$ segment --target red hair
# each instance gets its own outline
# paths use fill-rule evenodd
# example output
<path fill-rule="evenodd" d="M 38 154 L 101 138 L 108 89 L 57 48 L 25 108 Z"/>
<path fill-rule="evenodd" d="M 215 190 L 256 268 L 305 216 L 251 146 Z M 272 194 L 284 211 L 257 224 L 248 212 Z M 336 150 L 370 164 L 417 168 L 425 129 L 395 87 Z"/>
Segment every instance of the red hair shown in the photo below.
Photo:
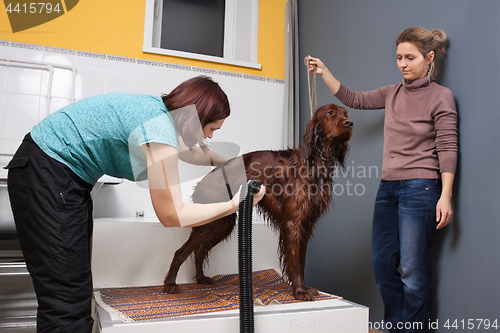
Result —
<path fill-rule="evenodd" d="M 206 150 L 206 146 L 203 142 L 204 139 L 202 131 L 200 131 L 198 124 L 201 124 L 202 128 L 208 124 L 226 118 L 230 115 L 230 108 L 227 96 L 217 83 L 207 76 L 199 76 L 190 79 L 177 86 L 170 94 L 162 95 L 162 98 L 167 110 L 172 111 L 194 104 L 196 106 L 199 122 L 187 113 L 183 116 L 182 112 L 176 114 L 172 112 L 176 128 L 186 145 L 191 148 L 198 144 Z"/>

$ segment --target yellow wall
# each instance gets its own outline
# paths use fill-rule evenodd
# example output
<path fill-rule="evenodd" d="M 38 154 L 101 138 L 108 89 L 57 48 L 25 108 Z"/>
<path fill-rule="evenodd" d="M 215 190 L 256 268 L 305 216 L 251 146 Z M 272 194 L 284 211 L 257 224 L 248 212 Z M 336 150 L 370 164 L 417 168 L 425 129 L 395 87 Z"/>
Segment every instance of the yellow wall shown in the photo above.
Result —
<path fill-rule="evenodd" d="M 0 40 L 17 42 L 112 55 L 165 62 L 207 68 L 280 79 L 285 79 L 285 58 L 286 0 L 259 0 L 258 55 L 258 62 L 263 66 L 260 70 L 196 60 L 160 55 L 142 53 L 145 11 L 145 0 L 82 0 L 71 10 L 65 14 L 51 21 L 30 29 L 13 34 L 4 5 L 0 3 Z"/>

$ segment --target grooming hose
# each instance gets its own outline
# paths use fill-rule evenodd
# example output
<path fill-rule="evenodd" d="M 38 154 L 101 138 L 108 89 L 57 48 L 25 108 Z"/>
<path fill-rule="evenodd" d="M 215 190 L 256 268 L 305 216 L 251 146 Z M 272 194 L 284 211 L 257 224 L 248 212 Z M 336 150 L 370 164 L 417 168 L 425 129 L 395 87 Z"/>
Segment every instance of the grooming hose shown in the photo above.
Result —
<path fill-rule="evenodd" d="M 238 261 L 239 283 L 239 301 L 240 329 L 241 333 L 254 333 L 254 309 L 252 281 L 252 212 L 254 195 L 258 193 L 262 182 L 252 179 L 247 179 L 246 188 L 244 199 L 240 204 L 239 209 L 238 238 Z"/>

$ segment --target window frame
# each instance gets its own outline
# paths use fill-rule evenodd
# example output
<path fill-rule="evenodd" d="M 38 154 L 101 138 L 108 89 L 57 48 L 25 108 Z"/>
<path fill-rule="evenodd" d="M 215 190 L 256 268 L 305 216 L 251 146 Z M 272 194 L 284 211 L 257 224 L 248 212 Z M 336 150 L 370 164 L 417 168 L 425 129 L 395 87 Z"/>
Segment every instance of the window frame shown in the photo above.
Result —
<path fill-rule="evenodd" d="M 258 27 L 258 0 L 251 0 L 251 8 L 250 29 L 246 29 L 246 34 L 250 35 L 246 47 L 250 49 L 249 54 L 250 61 L 246 61 L 233 59 L 238 41 L 242 39 L 238 35 L 241 31 L 241 27 L 238 27 L 236 17 L 237 14 L 236 9 L 238 1 L 243 1 L 248 2 L 248 0 L 226 0 L 225 28 L 224 49 L 224 57 L 219 57 L 188 52 L 160 48 L 159 43 L 161 27 L 161 23 L 154 19 L 162 12 L 162 0 L 146 0 L 145 20 L 144 31 L 144 38 L 142 52 L 206 61 L 257 69 L 261 69 L 261 64 L 257 62 L 257 51 L 258 41 L 257 37 Z"/>

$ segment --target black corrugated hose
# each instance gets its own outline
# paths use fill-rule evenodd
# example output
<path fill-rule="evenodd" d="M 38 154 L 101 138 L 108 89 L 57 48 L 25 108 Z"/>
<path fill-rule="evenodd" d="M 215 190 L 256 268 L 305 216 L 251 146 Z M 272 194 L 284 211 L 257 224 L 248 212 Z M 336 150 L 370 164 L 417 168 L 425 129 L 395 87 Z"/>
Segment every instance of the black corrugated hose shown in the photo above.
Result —
<path fill-rule="evenodd" d="M 238 259 L 239 281 L 239 301 L 240 329 L 240 333 L 254 333 L 254 309 L 252 279 L 252 218 L 253 198 L 258 192 L 262 183 L 253 179 L 248 179 L 247 182 L 244 200 L 240 203 L 239 210 L 238 237 Z"/>

